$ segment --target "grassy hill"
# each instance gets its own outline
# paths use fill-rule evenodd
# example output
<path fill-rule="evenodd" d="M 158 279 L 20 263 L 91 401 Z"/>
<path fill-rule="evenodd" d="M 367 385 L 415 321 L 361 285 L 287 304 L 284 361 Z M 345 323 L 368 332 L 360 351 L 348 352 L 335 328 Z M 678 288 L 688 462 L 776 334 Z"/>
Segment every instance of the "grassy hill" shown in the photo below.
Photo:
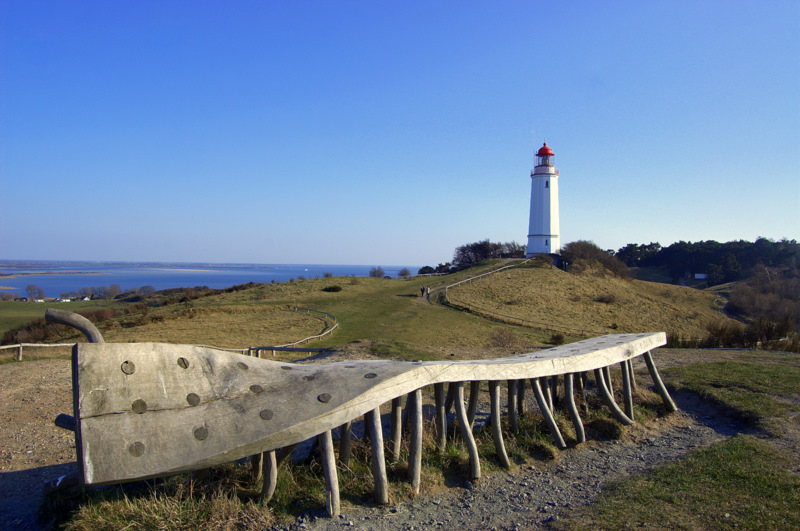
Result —
<path fill-rule="evenodd" d="M 595 269 L 579 275 L 571 274 L 554 267 L 527 267 L 505 271 L 449 290 L 449 297 L 460 305 L 467 304 L 487 311 L 540 323 L 575 334 L 583 330 L 592 336 L 610 333 L 663 331 L 678 332 L 685 337 L 705 335 L 707 326 L 727 319 L 719 311 L 722 300 L 714 294 L 684 287 L 638 280 L 628 280 L 606 275 L 600 270 Z"/>

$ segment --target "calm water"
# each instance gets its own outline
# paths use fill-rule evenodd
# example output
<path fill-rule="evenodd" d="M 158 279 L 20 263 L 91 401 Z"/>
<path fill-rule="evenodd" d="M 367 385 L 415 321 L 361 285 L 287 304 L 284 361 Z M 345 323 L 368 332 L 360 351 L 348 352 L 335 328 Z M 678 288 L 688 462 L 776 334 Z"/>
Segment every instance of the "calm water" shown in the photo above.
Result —
<path fill-rule="evenodd" d="M 20 275 L 13 278 L 0 278 L 0 286 L 11 287 L 11 292 L 24 296 L 26 286 L 33 284 L 43 289 L 47 297 L 57 297 L 63 293 L 78 292 L 84 287 L 97 287 L 118 284 L 123 290 L 151 285 L 157 290 L 170 288 L 203 286 L 219 289 L 250 282 L 263 283 L 287 281 L 291 279 L 323 277 L 327 271 L 335 276 L 353 275 L 358 276 L 368 276 L 372 265 L 240 264 L 160 263 L 21 261 L 0 261 L 0 275 Z M 382 266 L 386 275 L 394 277 L 403 266 Z M 414 274 L 420 266 L 406 266 Z"/>

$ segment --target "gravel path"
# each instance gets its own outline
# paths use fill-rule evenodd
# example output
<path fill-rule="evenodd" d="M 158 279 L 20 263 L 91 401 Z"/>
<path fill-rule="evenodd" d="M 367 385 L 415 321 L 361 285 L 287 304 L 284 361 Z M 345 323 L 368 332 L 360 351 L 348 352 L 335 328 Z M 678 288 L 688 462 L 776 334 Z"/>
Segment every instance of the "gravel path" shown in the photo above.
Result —
<path fill-rule="evenodd" d="M 560 453 L 556 461 L 515 467 L 512 471 L 495 473 L 482 478 L 475 486 L 468 482 L 435 496 L 422 496 L 416 500 L 383 507 L 346 507 L 339 518 L 329 519 L 319 512 L 302 516 L 289 526 L 275 526 L 275 530 L 330 530 L 353 529 L 376 530 L 469 529 L 537 529 L 561 517 L 570 508 L 588 503 L 595 499 L 608 482 L 639 473 L 679 460 L 691 452 L 739 433 L 743 428 L 691 394 L 680 394 L 674 398 L 682 411 L 656 421 L 649 426 L 634 425 L 626 430 L 625 440 L 605 441 L 591 441 Z"/>

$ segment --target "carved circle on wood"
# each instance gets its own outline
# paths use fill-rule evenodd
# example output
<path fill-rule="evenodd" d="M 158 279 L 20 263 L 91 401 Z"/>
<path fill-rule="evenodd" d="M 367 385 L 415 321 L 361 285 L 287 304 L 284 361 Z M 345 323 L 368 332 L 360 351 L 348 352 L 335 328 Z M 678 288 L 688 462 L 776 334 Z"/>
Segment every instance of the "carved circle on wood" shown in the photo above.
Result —
<path fill-rule="evenodd" d="M 144 413 L 147 409 L 147 404 L 144 400 L 138 399 L 132 403 L 132 409 L 135 413 L 140 414 Z"/>
<path fill-rule="evenodd" d="M 122 363 L 121 368 L 122 372 L 128 375 L 134 374 L 135 370 L 135 364 L 130 361 L 126 361 Z"/>
<path fill-rule="evenodd" d="M 326 403 L 330 401 L 331 399 L 331 395 L 327 393 L 323 393 L 318 396 L 318 400 L 323 403 Z"/>
<path fill-rule="evenodd" d="M 194 393 L 191 393 L 187 395 L 186 399 L 188 403 L 192 406 L 197 406 L 200 402 L 200 396 Z"/>
<path fill-rule="evenodd" d="M 203 427 L 196 428 L 193 433 L 194 433 L 194 437 L 198 440 L 202 441 L 206 439 L 208 436 L 208 430 L 205 426 L 201 426 Z"/>
<path fill-rule="evenodd" d="M 254 393 L 255 394 L 259 394 L 264 392 L 264 388 L 262 386 L 254 384 L 249 387 L 250 391 Z"/>
<path fill-rule="evenodd" d="M 292 367 L 288 366 L 281 366 L 280 368 L 283 370 L 292 370 Z"/>
<path fill-rule="evenodd" d="M 368 379 L 372 379 L 377 377 L 377 374 L 372 372 L 368 373 L 363 376 Z"/>
<path fill-rule="evenodd" d="M 128 448 L 129 453 L 134 457 L 139 457 L 144 454 L 145 447 L 143 443 L 139 442 L 135 442 L 130 444 Z"/>
<path fill-rule="evenodd" d="M 272 411 L 268 409 L 263 409 L 265 410 L 261 410 L 259 414 L 262 419 L 267 420 L 271 420 L 273 417 L 273 413 Z"/>
<path fill-rule="evenodd" d="M 247 370 L 249 369 L 248 365 L 242 362 L 237 362 L 237 367 L 241 369 L 242 370 Z"/>
<path fill-rule="evenodd" d="M 186 369 L 190 366 L 188 359 L 187 359 L 183 357 L 179 357 L 177 361 L 178 366 L 182 368 L 182 369 Z"/>

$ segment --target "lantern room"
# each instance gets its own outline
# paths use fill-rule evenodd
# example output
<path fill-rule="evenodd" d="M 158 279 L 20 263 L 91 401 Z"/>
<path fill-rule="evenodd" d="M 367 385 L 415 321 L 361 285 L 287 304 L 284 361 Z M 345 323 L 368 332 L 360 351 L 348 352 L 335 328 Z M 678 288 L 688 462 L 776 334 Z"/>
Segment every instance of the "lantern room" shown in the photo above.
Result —
<path fill-rule="evenodd" d="M 545 141 L 542 148 L 540 148 L 536 154 L 536 166 L 553 166 L 553 159 L 554 153 L 547 145 Z"/>

